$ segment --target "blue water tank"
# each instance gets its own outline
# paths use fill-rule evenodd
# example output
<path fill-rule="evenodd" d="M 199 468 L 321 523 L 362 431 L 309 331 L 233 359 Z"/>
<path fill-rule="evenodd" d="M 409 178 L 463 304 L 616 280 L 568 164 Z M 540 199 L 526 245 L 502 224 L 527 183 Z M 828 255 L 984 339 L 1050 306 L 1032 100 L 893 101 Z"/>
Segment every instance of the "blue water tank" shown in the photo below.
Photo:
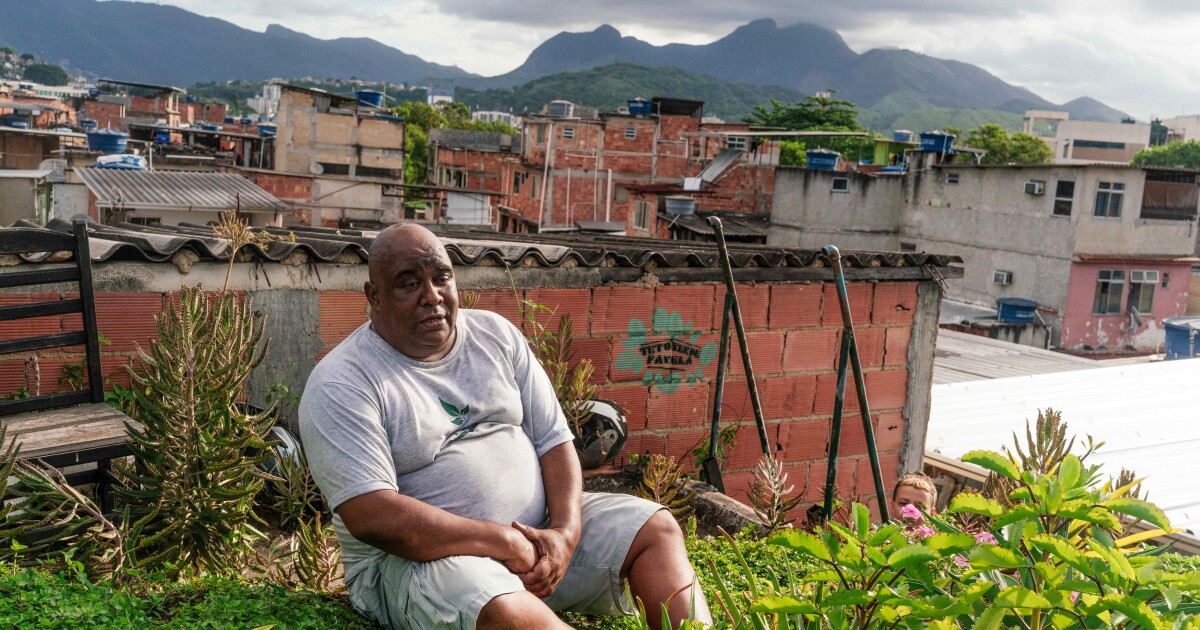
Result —
<path fill-rule="evenodd" d="M 997 299 L 998 321 L 1005 323 L 1026 324 L 1033 322 L 1038 305 L 1036 301 L 1021 298 L 1010 297 Z"/>
<path fill-rule="evenodd" d="M 254 121 L 252 118 L 248 117 L 242 117 L 240 120 L 240 124 L 245 125 L 249 125 L 253 123 Z"/>
<path fill-rule="evenodd" d="M 911 142 L 913 137 L 913 132 L 908 130 L 893 130 L 893 142 Z"/>
<path fill-rule="evenodd" d="M 930 132 L 920 133 L 920 140 L 921 150 L 927 152 L 948 153 L 952 148 L 956 136 L 939 130 Z"/>
<path fill-rule="evenodd" d="M 0 116 L 0 126 L 19 129 L 29 129 L 30 127 L 29 120 L 23 116 L 17 115 L 6 115 L 4 116 Z"/>
<path fill-rule="evenodd" d="M 124 153 L 127 148 L 128 136 L 126 133 L 112 129 L 98 129 L 87 133 L 88 143 L 89 150 L 102 152 L 108 154 L 115 154 Z"/>
<path fill-rule="evenodd" d="M 628 101 L 627 105 L 630 115 L 641 116 L 651 116 L 653 113 L 653 104 L 652 102 L 642 98 L 636 98 Z"/>
<path fill-rule="evenodd" d="M 1200 317 L 1173 317 L 1164 319 L 1165 337 L 1165 358 L 1169 360 L 1191 358 L 1200 354 Z"/>
<path fill-rule="evenodd" d="M 260 123 L 257 127 L 259 137 L 275 136 L 277 131 L 277 126 L 273 124 Z"/>
<path fill-rule="evenodd" d="M 98 127 L 98 123 L 93 119 L 85 119 L 80 120 L 80 126 L 83 131 L 86 132 L 94 130 Z"/>
<path fill-rule="evenodd" d="M 196 103 L 198 98 L 194 95 L 186 95 L 185 98 L 185 102 L 188 103 Z"/>
<path fill-rule="evenodd" d="M 227 124 L 235 124 L 237 123 L 237 119 L 238 118 L 226 116 L 228 117 L 224 117 L 224 123 Z"/>
<path fill-rule="evenodd" d="M 385 95 L 379 91 L 369 90 L 360 90 L 355 92 L 356 98 L 361 102 L 373 107 L 382 108 L 384 107 Z"/>
<path fill-rule="evenodd" d="M 814 149 L 806 151 L 807 168 L 815 170 L 836 170 L 841 158 L 841 154 L 835 151 L 824 149 Z"/>
<path fill-rule="evenodd" d="M 168 129 L 156 128 L 153 131 L 153 141 L 158 144 L 170 144 L 171 140 L 171 134 Z"/>

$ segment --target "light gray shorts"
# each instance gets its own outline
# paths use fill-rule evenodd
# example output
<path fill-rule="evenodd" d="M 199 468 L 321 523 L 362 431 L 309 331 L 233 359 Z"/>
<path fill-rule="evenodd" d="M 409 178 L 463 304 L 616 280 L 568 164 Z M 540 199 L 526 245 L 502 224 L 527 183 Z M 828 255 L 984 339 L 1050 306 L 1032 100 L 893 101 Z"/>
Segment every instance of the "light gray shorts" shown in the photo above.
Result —
<path fill-rule="evenodd" d="M 409 630 L 429 630 L 447 628 L 474 630 L 480 610 L 495 597 L 524 589 L 517 576 L 492 559 L 472 556 L 455 556 L 429 562 L 415 562 L 386 554 L 372 573 L 375 579 L 357 580 L 350 588 L 351 601 L 387 627 Z M 625 600 L 620 571 L 636 534 L 661 505 L 631 495 L 584 492 L 581 511 L 582 525 L 580 540 L 564 578 L 545 602 L 552 610 L 582 612 L 600 615 L 631 613 L 630 603 Z"/>

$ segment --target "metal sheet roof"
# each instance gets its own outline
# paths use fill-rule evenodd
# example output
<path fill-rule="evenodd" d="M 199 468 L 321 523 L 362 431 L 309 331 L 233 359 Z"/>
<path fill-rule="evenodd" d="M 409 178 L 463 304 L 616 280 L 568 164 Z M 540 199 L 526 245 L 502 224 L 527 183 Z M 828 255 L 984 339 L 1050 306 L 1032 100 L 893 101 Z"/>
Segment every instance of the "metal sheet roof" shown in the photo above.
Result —
<path fill-rule="evenodd" d="M 243 212 L 283 212 L 289 210 L 286 205 L 247 179 L 232 173 L 151 170 L 147 171 L 89 168 L 82 168 L 75 171 L 95 196 L 99 207 L 120 207 L 133 209 L 223 211 L 238 208 Z"/>
<path fill-rule="evenodd" d="M 0 169 L 0 179 L 41 179 L 53 173 L 53 169 L 22 170 L 4 169 Z"/>
<path fill-rule="evenodd" d="M 940 384 L 1100 368 L 1107 364 L 1089 359 L 945 329 L 940 329 L 936 343 L 933 383 Z"/>
<path fill-rule="evenodd" d="M 1170 361 L 978 381 L 934 385 L 926 449 L 956 458 L 973 449 L 999 450 L 1002 445 L 1012 447 L 1014 431 L 1023 435 L 1026 420 L 1035 420 L 1039 408 L 1052 407 L 1061 412 L 1070 432 L 1082 439 L 1086 434 L 1107 444 L 1087 461 L 1104 465 L 1101 474 L 1115 476 L 1125 467 L 1148 479 L 1143 484 L 1149 499 L 1164 509 L 1174 525 L 1200 531 L 1200 494 L 1196 490 L 1196 480 L 1200 478 L 1200 399 L 1195 384 L 1200 381 L 1200 360 Z"/>

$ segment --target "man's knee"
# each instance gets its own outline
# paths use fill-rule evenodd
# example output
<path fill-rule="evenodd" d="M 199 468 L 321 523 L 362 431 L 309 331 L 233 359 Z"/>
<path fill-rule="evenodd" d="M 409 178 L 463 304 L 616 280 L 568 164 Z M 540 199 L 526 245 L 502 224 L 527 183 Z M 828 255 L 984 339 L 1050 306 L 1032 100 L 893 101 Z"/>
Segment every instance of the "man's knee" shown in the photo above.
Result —
<path fill-rule="evenodd" d="M 656 544 L 670 544 L 679 543 L 681 546 L 684 538 L 681 528 L 669 511 L 664 509 L 658 511 L 649 518 L 638 533 L 637 538 L 644 538 L 647 543 Z"/>
<path fill-rule="evenodd" d="M 479 614 L 476 627 L 480 630 L 500 630 L 534 628 L 561 628 L 566 627 L 544 602 L 528 591 L 521 590 L 497 596 L 484 605 Z"/>

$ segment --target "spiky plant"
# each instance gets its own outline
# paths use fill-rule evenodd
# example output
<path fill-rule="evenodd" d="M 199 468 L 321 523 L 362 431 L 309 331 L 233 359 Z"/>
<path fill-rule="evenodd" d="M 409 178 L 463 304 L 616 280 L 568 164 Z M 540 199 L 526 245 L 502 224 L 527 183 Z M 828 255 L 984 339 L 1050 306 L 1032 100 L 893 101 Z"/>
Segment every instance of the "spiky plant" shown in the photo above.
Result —
<path fill-rule="evenodd" d="M 136 463 L 120 463 L 114 468 L 121 483 L 115 490 L 130 513 L 131 554 L 137 566 L 176 572 L 191 568 L 218 572 L 239 570 L 239 563 L 250 554 L 252 541 L 260 535 L 252 525 L 254 500 L 266 475 L 260 466 L 270 454 L 265 437 L 271 426 L 271 409 L 255 414 L 238 405 L 248 375 L 265 357 L 267 342 L 263 340 L 263 315 L 251 312 L 249 298 L 225 291 L 206 296 L 201 288 L 182 288 L 177 306 L 168 300 L 164 312 L 156 317 L 158 337 L 147 349 L 139 349 L 140 365 L 130 371 L 140 428 L 130 426 L 129 445 Z"/>
<path fill-rule="evenodd" d="M 273 558 L 274 571 L 271 578 L 280 585 L 290 588 L 305 588 L 317 591 L 328 591 L 334 583 L 343 577 L 340 549 L 332 525 L 325 524 L 319 513 L 314 518 L 301 521 L 294 532 L 275 541 L 268 550 Z"/>
<path fill-rule="evenodd" d="M 572 346 L 573 336 L 573 325 L 570 315 L 565 313 L 560 318 L 556 329 L 551 329 L 537 319 L 539 313 L 554 313 L 551 309 L 525 299 L 522 304 L 527 326 L 527 338 L 536 357 L 547 373 L 571 430 L 576 438 L 583 440 L 583 427 L 590 417 L 590 402 L 595 394 L 595 387 L 591 382 L 595 367 L 590 360 L 584 359 L 571 366 L 574 353 Z"/>
<path fill-rule="evenodd" d="M 693 509 L 690 503 L 681 493 L 685 483 L 681 478 L 681 468 L 678 462 L 668 456 L 656 453 L 649 455 L 638 491 L 640 496 L 666 507 L 680 524 L 684 524 L 692 514 Z"/>
<path fill-rule="evenodd" d="M 1062 420 L 1061 412 L 1049 407 L 1039 411 L 1036 421 L 1031 425 L 1027 420 L 1024 447 L 1021 440 L 1015 432 L 1013 436 L 1014 450 L 1003 447 L 1003 451 L 1023 470 L 1035 471 L 1039 474 L 1049 474 L 1054 472 L 1075 446 L 1075 437 L 1068 439 L 1067 423 Z M 982 490 L 983 495 L 1006 504 L 1009 495 L 1016 487 L 1016 481 L 990 474 Z M 1083 453 L 1078 455 L 1081 462 L 1103 445 L 1103 442 L 1095 442 L 1087 435 Z"/>
<path fill-rule="evenodd" d="M 310 473 L 305 455 L 300 451 L 297 458 L 275 455 L 276 464 L 272 469 L 274 476 L 267 480 L 264 490 L 266 497 L 266 503 L 276 515 L 276 523 L 283 530 L 293 532 L 312 519 L 321 517 L 324 512 L 325 501 Z"/>
<path fill-rule="evenodd" d="M 755 471 L 755 476 L 750 491 L 749 499 L 755 513 L 767 529 L 764 535 L 769 535 L 780 529 L 790 527 L 793 519 L 789 518 L 789 512 L 798 505 L 803 498 L 804 492 L 790 498 L 786 497 L 793 492 L 794 486 L 787 484 L 788 475 L 783 469 L 783 465 L 770 454 L 766 453 L 760 458 Z"/>

